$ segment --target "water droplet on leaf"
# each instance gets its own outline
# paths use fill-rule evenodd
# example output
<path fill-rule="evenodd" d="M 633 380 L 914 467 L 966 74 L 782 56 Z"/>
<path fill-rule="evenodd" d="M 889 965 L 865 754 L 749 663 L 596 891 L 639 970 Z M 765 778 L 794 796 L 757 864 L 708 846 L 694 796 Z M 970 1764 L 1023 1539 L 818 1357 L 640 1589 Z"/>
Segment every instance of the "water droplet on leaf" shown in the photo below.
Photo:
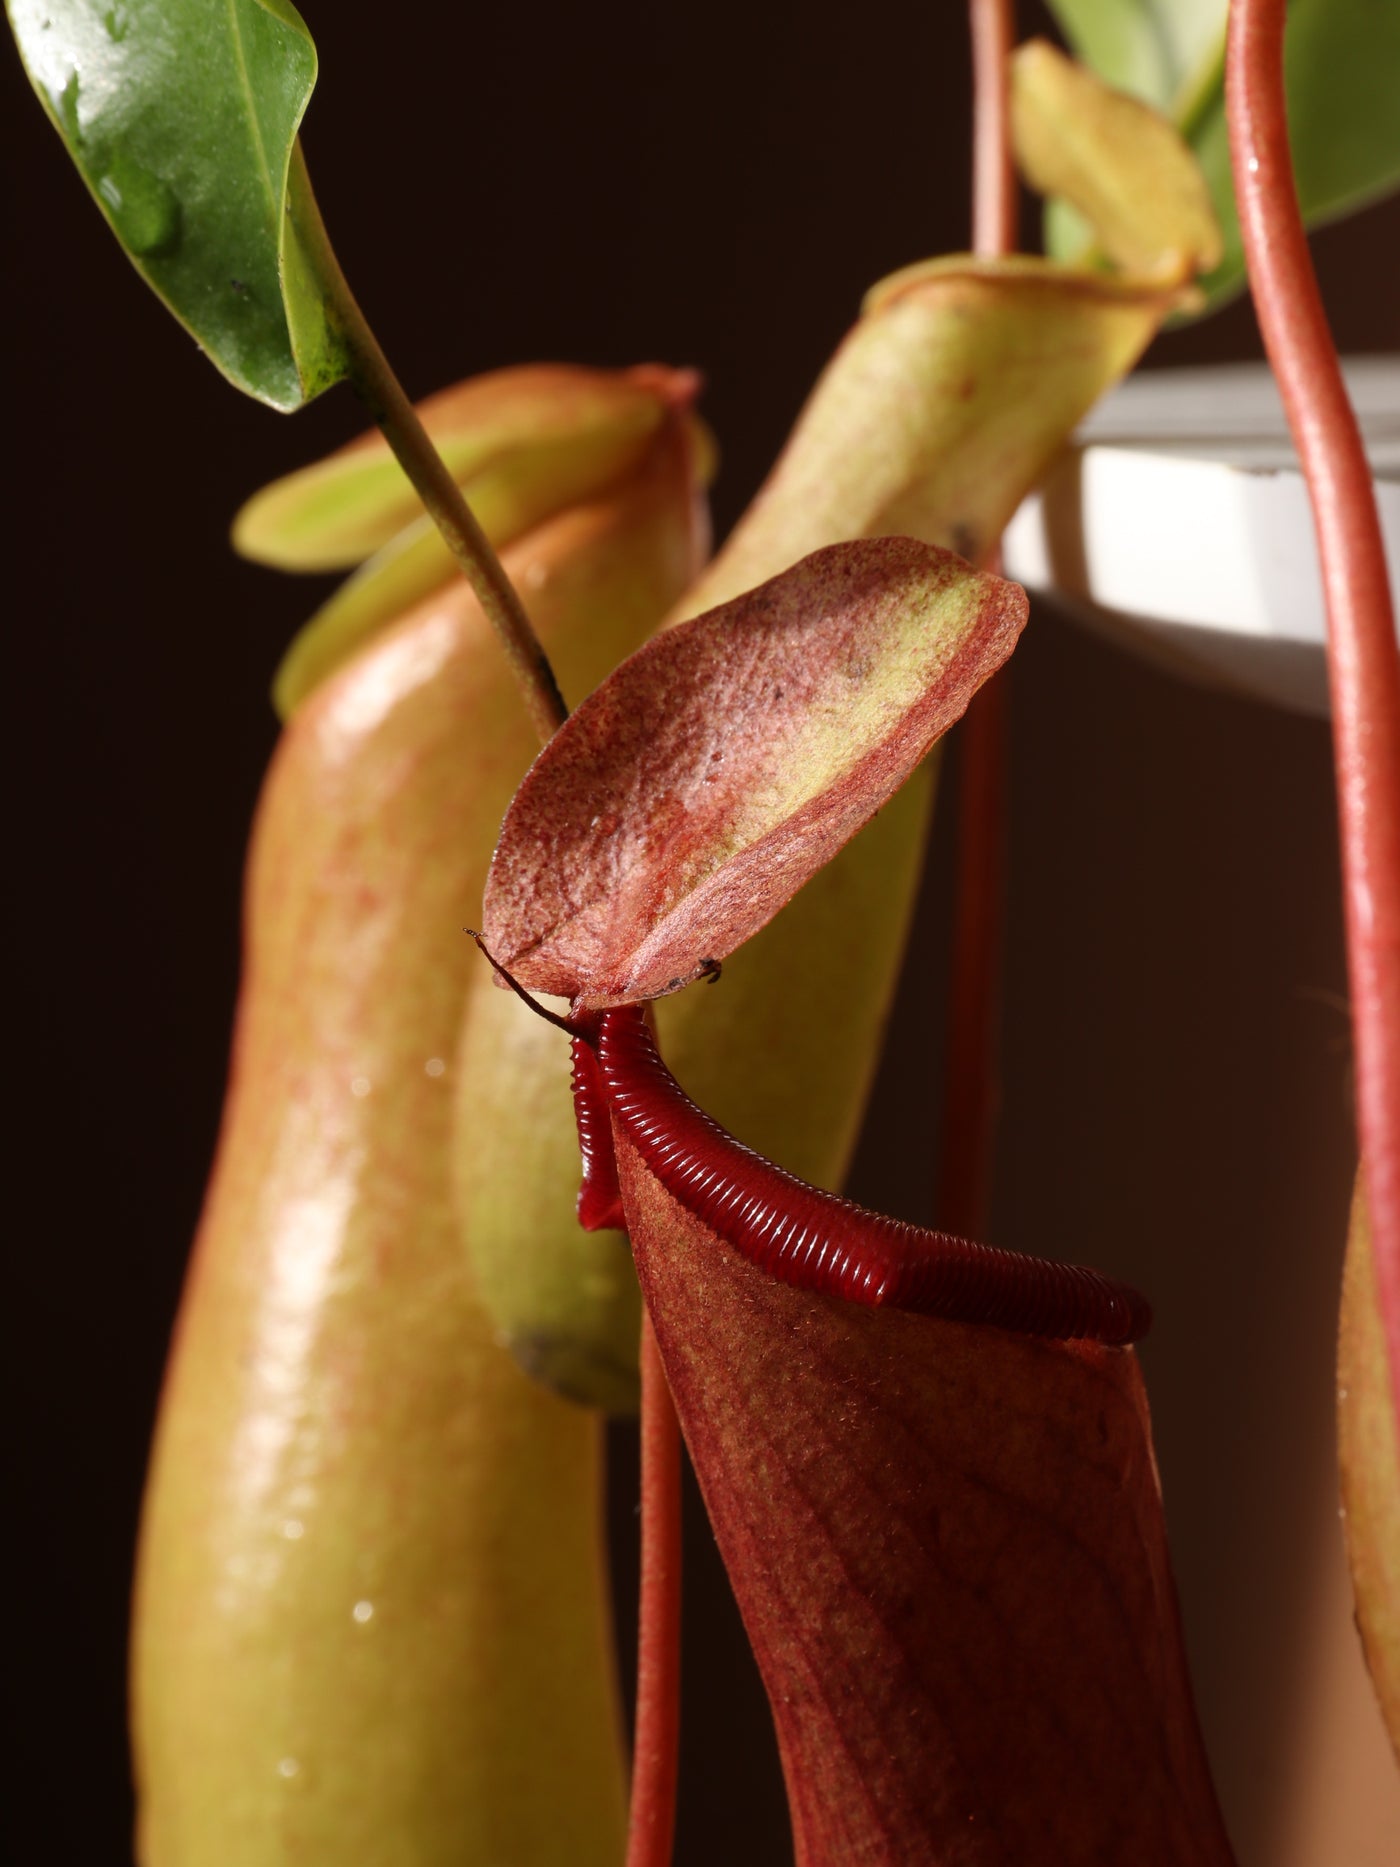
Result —
<path fill-rule="evenodd" d="M 119 236 L 132 253 L 141 257 L 166 257 L 178 247 L 181 235 L 180 205 L 173 191 L 154 174 L 125 156 L 115 156 L 97 181 L 97 191 L 108 208 Z"/>

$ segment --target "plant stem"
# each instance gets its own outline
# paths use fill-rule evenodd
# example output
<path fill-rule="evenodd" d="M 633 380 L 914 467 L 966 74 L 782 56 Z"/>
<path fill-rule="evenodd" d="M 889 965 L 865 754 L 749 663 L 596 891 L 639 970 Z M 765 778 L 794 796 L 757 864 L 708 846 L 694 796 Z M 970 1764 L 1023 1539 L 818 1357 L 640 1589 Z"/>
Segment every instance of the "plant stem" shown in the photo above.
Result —
<path fill-rule="evenodd" d="M 946 1095 L 939 1159 L 938 1223 L 951 1231 L 976 1235 L 985 1231 L 997 1103 L 997 1055 L 1004 914 L 1006 849 L 1007 678 L 1003 670 L 975 696 L 960 730 L 955 898 L 945 1079 Z M 1010 0 L 970 0 L 974 90 L 973 175 L 973 245 L 978 254 L 997 255 L 1015 250 L 1018 189 L 1010 150 L 1008 65 L 1014 29 Z M 985 560 L 997 567 L 995 546 Z"/>
<path fill-rule="evenodd" d="M 547 741 L 568 715 L 554 673 L 516 592 L 493 549 L 407 397 L 347 283 L 319 214 L 299 140 L 293 147 L 290 201 L 296 214 L 298 230 L 325 297 L 329 313 L 348 352 L 350 384 L 385 437 L 448 546 L 499 637 L 520 686 L 529 714 L 542 742 Z"/>
<path fill-rule="evenodd" d="M 1395 1405 L 1400 1412 L 1400 655 L 1370 468 L 1345 387 L 1302 226 L 1288 143 L 1283 68 L 1284 0 L 1232 0 L 1227 47 L 1227 105 L 1232 163 L 1246 260 L 1259 323 L 1309 488 L 1328 612 L 1327 649 L 1341 836 L 1345 924 L 1355 1044 L 1358 1123 L 1379 1298 Z"/>
<path fill-rule="evenodd" d="M 957 805 L 955 896 L 945 1068 L 946 1090 L 941 1136 L 937 1220 L 941 1228 L 967 1237 L 985 1234 L 998 1100 L 997 1045 L 1000 1021 L 1000 983 L 1003 958 L 1006 878 L 1007 683 L 1004 669 L 980 690 L 967 711 L 959 736 L 959 787 Z"/>
<path fill-rule="evenodd" d="M 637 1683 L 633 1768 L 626 1867 L 668 1867 L 673 1851 L 679 1754 L 681 1593 L 681 1451 L 678 1421 L 649 1315 L 644 1310 L 640 1346 L 641 1392 L 641 1543 Z"/>
<path fill-rule="evenodd" d="M 1009 59 L 1013 48 L 1014 22 L 1012 0 L 969 0 L 973 75 L 973 247 L 980 256 L 1014 252 L 1017 238 L 1017 185 L 1011 150 L 1009 118 Z"/>

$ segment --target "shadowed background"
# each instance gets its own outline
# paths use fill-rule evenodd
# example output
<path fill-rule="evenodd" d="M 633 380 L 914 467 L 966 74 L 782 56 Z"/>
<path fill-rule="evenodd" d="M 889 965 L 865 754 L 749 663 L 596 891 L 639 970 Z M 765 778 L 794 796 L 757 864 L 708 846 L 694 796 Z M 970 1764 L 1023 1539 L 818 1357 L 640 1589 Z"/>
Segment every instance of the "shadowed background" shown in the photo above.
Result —
<path fill-rule="evenodd" d="M 325 586 L 242 565 L 225 548 L 228 517 L 253 487 L 342 441 L 362 425 L 344 388 L 287 421 L 229 390 L 134 277 L 71 170 L 10 53 L 3 62 L 13 196 L 10 288 L 12 803 L 14 1078 L 26 1110 L 12 1251 L 16 1583 L 11 1595 L 25 1860 L 120 1865 L 129 1859 L 130 1800 L 123 1723 L 125 1616 L 141 1478 L 169 1327 L 215 1137 L 236 981 L 241 864 L 251 810 L 276 731 L 266 687 L 279 653 Z M 1331 1332 L 1353 1155 L 1330 759 L 1323 726 L 1172 681 L 1037 609 L 1015 664 L 1012 871 L 996 1239 L 1067 1252 L 1146 1286 L 1159 1314 L 1145 1357 L 1202 1718 L 1241 1858 L 1257 1864 L 1380 1860 L 1387 1768 L 1348 1629 L 1330 1465 Z M 392 11 L 307 5 L 323 64 L 304 139 L 317 190 L 348 275 L 411 393 L 524 359 L 697 364 L 723 456 L 714 502 L 721 535 L 750 495 L 870 282 L 900 264 L 968 241 L 968 54 L 962 8 L 871 2 L 831 26 L 795 4 L 473 10 L 425 0 Z M 680 1863 L 782 1860 L 787 1836 L 766 1709 L 698 1505 L 691 1520 Z M 852 1191 L 909 1218 L 931 1218 L 946 953 L 948 840 L 946 799 L 892 1043 Z M 1319 265 L 1343 348 L 1394 348 L 1400 217 L 1392 204 L 1318 238 Z M 1153 365 L 1257 356 L 1253 317 L 1242 305 L 1153 347 Z M 634 1451 L 619 1431 L 614 1489 L 620 1611 L 630 1615 Z"/>

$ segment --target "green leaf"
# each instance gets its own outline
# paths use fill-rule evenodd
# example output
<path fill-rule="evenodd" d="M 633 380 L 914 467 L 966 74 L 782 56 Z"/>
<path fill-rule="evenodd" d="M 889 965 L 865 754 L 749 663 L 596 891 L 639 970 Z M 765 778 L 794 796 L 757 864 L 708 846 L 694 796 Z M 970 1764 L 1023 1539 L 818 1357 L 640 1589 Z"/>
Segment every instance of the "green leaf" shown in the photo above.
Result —
<path fill-rule="evenodd" d="M 94 197 L 139 272 L 235 386 L 283 411 L 292 411 L 345 375 L 345 357 L 294 222 L 315 211 L 294 141 L 317 74 L 316 48 L 289 0 L 7 0 L 11 21 L 31 81 Z"/>
<path fill-rule="evenodd" d="M 1400 109 L 1396 109 L 1395 74 L 1400 68 L 1400 7 L 1377 0 L 1291 0 L 1285 46 L 1285 70 L 1290 134 L 1301 208 L 1309 225 L 1340 217 L 1400 185 Z M 1188 139 L 1205 174 L 1225 238 L 1222 262 L 1201 281 L 1206 310 L 1217 308 L 1245 286 L 1245 272 L 1230 170 L 1223 87 L 1223 50 L 1227 0 L 1190 0 L 1171 6 L 1160 0 L 1052 0 L 1052 9 L 1075 53 L 1108 81 L 1167 110 Z M 1074 256 L 1076 236 L 1059 215 L 1047 217 L 1047 250 L 1059 257 Z"/>
<path fill-rule="evenodd" d="M 1050 0 L 1050 8 L 1077 57 L 1109 82 L 1163 111 L 1174 112 L 1191 77 L 1205 62 L 1214 58 L 1222 44 L 1227 0 Z"/>

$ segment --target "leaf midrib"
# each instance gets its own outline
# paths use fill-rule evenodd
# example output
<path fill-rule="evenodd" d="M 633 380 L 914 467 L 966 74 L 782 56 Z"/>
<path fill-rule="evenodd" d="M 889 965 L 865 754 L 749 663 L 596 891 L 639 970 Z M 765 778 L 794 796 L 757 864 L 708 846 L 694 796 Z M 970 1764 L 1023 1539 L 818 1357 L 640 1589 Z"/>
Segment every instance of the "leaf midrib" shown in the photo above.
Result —
<path fill-rule="evenodd" d="M 238 77 L 246 105 L 250 134 L 258 168 L 263 179 L 270 219 L 275 231 L 278 223 L 278 204 L 253 95 L 250 75 L 248 71 L 241 28 L 238 17 L 238 0 L 224 0 L 232 36 Z"/>

